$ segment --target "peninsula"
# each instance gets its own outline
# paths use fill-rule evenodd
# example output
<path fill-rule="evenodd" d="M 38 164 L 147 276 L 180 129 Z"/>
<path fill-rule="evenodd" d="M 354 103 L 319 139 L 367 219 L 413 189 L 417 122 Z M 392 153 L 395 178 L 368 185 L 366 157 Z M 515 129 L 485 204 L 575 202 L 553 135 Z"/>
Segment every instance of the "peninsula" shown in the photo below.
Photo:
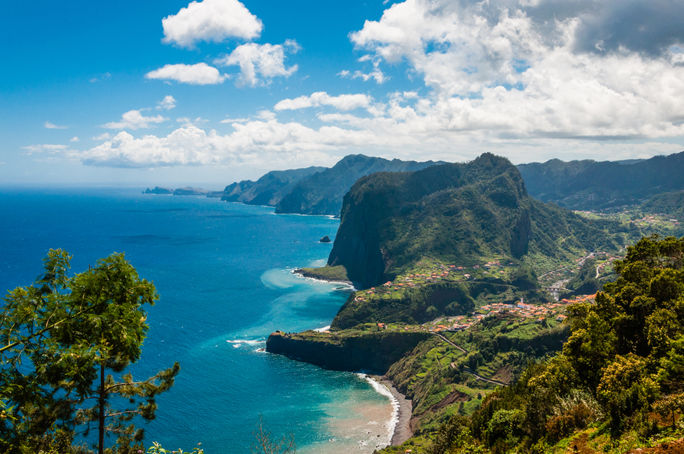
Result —
<path fill-rule="evenodd" d="M 375 173 L 359 179 L 344 197 L 340 226 L 326 267 L 300 271 L 306 275 L 337 280 L 344 276 L 357 287 L 332 322 L 329 332 L 273 333 L 267 341 L 267 351 L 335 370 L 364 371 L 384 376 L 413 403 L 409 427 L 414 436 L 401 444 L 414 452 L 440 452 L 438 444 L 455 447 L 452 437 L 443 442 L 444 431 L 461 431 L 470 426 L 485 427 L 503 414 L 487 413 L 504 388 L 517 385 L 535 371 L 527 366 L 564 350 L 577 333 L 567 321 L 582 308 L 592 308 L 597 297 L 602 302 L 607 296 L 581 293 L 589 279 L 614 278 L 625 271 L 616 259 L 624 255 L 624 246 L 636 242 L 644 233 L 637 225 L 606 219 L 592 219 L 529 197 L 519 170 L 505 159 L 486 153 L 470 163 L 434 165 L 414 172 Z M 559 441 L 554 437 L 514 438 L 469 432 L 468 444 L 496 452 L 533 442 L 552 446 Z M 552 295 L 556 278 L 563 277 L 566 269 L 572 267 L 574 279 L 560 280 L 564 298 Z M 519 431 L 535 430 L 531 423 L 516 422 Z M 576 425 L 578 430 L 591 426 L 588 422 Z M 590 266 L 596 275 L 585 272 Z"/>

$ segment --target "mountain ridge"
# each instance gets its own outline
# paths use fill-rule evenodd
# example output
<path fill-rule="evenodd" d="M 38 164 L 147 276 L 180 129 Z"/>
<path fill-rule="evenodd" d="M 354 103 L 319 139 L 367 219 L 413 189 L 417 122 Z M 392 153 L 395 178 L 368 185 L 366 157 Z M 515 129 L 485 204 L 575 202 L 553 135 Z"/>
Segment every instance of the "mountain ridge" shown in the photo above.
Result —
<path fill-rule="evenodd" d="M 555 159 L 540 163 L 521 164 L 517 166 L 524 178 L 530 195 L 545 202 L 552 202 L 569 209 L 588 210 L 614 209 L 624 206 L 635 206 L 660 193 L 684 190 L 684 152 L 662 156 L 656 156 L 646 160 L 614 161 L 599 161 L 587 160 L 567 162 Z"/>
<path fill-rule="evenodd" d="M 506 159 L 490 154 L 485 154 L 466 164 L 445 164 L 410 173 L 376 173 L 360 179 L 345 196 L 340 225 L 328 262 L 329 266 L 344 266 L 350 279 L 364 288 L 384 282 L 405 271 L 423 257 L 440 258 L 450 263 L 468 265 L 483 262 L 492 257 L 505 257 L 520 261 L 529 252 L 567 258 L 571 253 L 603 245 L 613 248 L 618 244 L 608 239 L 599 226 L 604 224 L 588 221 L 566 210 L 534 200 L 528 194 L 520 172 Z M 557 236 L 566 237 L 559 250 Z"/>

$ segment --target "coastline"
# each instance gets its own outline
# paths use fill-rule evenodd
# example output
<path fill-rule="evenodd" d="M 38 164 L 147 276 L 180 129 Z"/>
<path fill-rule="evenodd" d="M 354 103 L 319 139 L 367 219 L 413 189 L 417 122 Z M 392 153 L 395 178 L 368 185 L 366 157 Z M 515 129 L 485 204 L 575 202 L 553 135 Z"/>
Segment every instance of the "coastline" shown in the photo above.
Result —
<path fill-rule="evenodd" d="M 370 375 L 363 373 L 358 373 L 357 375 L 368 382 L 376 392 L 388 398 L 392 407 L 392 412 L 389 421 L 386 422 L 387 434 L 387 446 L 399 446 L 413 436 L 410 424 L 412 413 L 412 401 L 410 400 L 395 387 L 391 380 L 384 376 L 374 375 Z M 355 292 L 356 289 L 351 281 L 347 280 L 331 279 L 314 273 L 310 273 L 301 268 L 291 269 L 291 273 L 300 278 L 313 281 L 339 285 L 346 287 Z M 324 332 L 329 330 L 330 326 L 315 329 L 315 331 Z"/>
<path fill-rule="evenodd" d="M 291 270 L 291 273 L 300 278 L 306 279 L 314 281 L 327 283 L 339 285 L 347 287 L 352 291 L 356 291 L 356 289 L 351 281 L 347 280 L 331 279 L 326 278 L 323 276 L 318 275 L 304 271 L 302 268 L 298 268 Z"/>
<path fill-rule="evenodd" d="M 388 426 L 389 431 L 388 436 L 388 446 L 399 446 L 413 436 L 410 424 L 412 413 L 412 401 L 406 398 L 406 396 L 399 392 L 391 381 L 384 376 L 380 376 L 374 375 L 370 376 L 363 374 L 359 374 L 364 378 L 369 381 L 375 390 L 389 398 L 393 408 L 392 416 Z"/>

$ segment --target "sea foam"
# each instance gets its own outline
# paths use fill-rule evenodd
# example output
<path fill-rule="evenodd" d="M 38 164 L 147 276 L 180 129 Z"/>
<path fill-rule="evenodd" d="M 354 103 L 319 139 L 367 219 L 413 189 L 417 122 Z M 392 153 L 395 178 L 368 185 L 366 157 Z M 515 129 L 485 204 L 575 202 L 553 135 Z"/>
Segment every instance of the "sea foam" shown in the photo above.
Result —
<path fill-rule="evenodd" d="M 376 392 L 388 398 L 392 406 L 392 414 L 390 420 L 384 425 L 387 429 L 387 442 L 386 446 L 390 445 L 397 425 L 399 421 L 399 403 L 390 390 L 383 384 L 370 377 L 367 374 L 359 373 L 357 375 L 369 383 Z"/>

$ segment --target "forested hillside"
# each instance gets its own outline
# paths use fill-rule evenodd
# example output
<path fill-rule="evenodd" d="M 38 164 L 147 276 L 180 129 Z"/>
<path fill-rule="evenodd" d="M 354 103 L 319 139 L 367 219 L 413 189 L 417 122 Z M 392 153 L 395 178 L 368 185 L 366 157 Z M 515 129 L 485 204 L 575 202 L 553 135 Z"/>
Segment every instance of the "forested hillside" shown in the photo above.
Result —
<path fill-rule="evenodd" d="M 600 162 L 589 160 L 564 162 L 557 159 L 550 160 L 544 163 L 534 163 L 518 165 L 530 195 L 542 201 L 553 202 L 563 207 L 581 210 L 614 209 L 620 207 L 637 205 L 658 193 L 684 190 L 684 152 L 665 156 L 657 156 L 647 160 L 625 161 L 604 161 Z"/>

